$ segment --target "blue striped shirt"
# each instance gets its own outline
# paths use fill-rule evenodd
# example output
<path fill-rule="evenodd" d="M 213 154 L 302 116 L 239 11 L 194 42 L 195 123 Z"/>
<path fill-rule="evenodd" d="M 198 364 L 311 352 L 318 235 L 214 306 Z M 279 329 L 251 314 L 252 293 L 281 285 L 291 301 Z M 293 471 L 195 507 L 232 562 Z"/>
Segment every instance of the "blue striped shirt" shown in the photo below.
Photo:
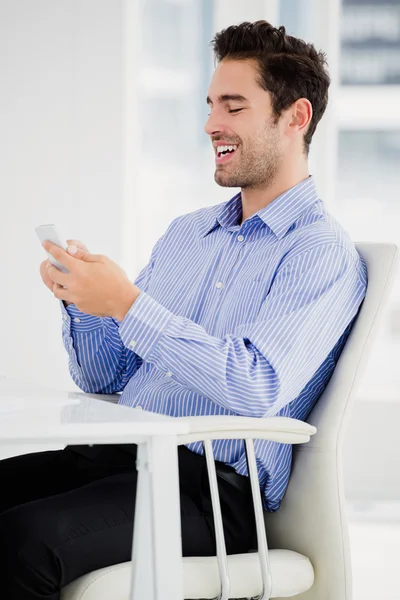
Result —
<path fill-rule="evenodd" d="M 83 314 L 73 304 L 64 310 L 63 341 L 69 355 L 69 369 L 74 382 L 85 392 L 113 393 L 122 391 L 120 404 L 174 416 L 201 415 L 238 415 L 256 417 L 285 416 L 305 420 L 327 384 L 346 340 L 353 320 L 365 295 L 367 279 L 366 266 L 346 232 L 326 209 L 316 193 L 313 178 L 309 177 L 242 222 L 242 206 L 240 193 L 227 202 L 188 213 L 174 220 L 155 245 L 148 264 L 134 282 L 142 291 L 121 324 L 111 317 L 101 318 Z M 255 447 L 264 507 L 271 512 L 278 509 L 289 479 L 292 452 L 291 445 L 255 440 Z M 242 440 L 214 441 L 215 458 L 233 467 L 239 474 L 248 474 Z M 202 453 L 202 443 L 188 445 L 193 452 Z"/>

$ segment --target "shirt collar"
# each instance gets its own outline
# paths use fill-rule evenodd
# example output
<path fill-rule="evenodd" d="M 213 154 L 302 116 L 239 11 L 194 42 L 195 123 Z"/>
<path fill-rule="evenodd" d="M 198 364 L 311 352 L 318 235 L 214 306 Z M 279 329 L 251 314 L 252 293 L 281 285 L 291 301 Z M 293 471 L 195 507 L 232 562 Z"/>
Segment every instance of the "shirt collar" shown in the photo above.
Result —
<path fill-rule="evenodd" d="M 275 199 L 270 204 L 253 215 L 248 219 L 254 219 L 259 218 L 271 229 L 278 239 L 282 239 L 289 229 L 297 219 L 307 208 L 318 200 L 318 196 L 315 185 L 314 178 L 313 180 L 312 175 L 292 188 L 286 191 Z M 219 225 L 226 229 L 239 224 L 239 219 L 242 212 L 241 197 L 240 191 L 230 200 L 222 205 L 217 207 L 217 212 L 208 217 L 207 221 L 202 230 L 201 237 L 204 237 Z"/>

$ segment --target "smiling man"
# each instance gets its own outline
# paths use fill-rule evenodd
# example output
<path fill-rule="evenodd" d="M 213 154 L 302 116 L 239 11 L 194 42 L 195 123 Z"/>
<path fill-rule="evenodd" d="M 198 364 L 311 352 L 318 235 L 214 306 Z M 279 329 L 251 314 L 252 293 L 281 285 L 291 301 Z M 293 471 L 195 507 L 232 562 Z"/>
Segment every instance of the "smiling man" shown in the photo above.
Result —
<path fill-rule="evenodd" d="M 367 271 L 350 238 L 320 200 L 308 170 L 308 153 L 313 133 L 327 106 L 329 80 L 324 55 L 308 44 L 263 21 L 232 26 L 216 35 L 213 42 L 217 65 L 208 92 L 209 116 L 205 127 L 215 150 L 215 179 L 218 185 L 242 189 L 232 200 L 176 218 L 154 247 L 149 263 L 132 284 L 117 265 L 104 256 L 90 254 L 81 243 L 71 243 L 67 253 L 48 242 L 44 247 L 70 271 L 62 274 L 46 260 L 41 267 L 42 280 L 62 303 L 64 340 L 72 379 L 85 392 L 109 393 L 122 392 L 120 404 L 174 416 L 216 414 L 259 417 L 286 416 L 305 420 L 331 376 L 366 291 Z M 88 571 L 130 559 L 136 481 L 135 446 L 70 447 L 63 450 L 19 457 L 0 462 L 2 489 L 0 501 L 1 577 L 3 593 L 8 600 L 59 600 L 61 587 Z M 228 554 L 245 552 L 254 546 L 254 521 L 244 446 L 241 440 L 220 440 L 214 445 Z M 214 530 L 205 461 L 201 443 L 179 448 L 183 555 L 212 555 L 215 551 Z M 278 510 L 290 476 L 291 446 L 258 440 L 255 444 L 261 492 L 266 510 Z M 16 487 L 14 481 L 31 481 L 34 472 L 35 483 Z"/>

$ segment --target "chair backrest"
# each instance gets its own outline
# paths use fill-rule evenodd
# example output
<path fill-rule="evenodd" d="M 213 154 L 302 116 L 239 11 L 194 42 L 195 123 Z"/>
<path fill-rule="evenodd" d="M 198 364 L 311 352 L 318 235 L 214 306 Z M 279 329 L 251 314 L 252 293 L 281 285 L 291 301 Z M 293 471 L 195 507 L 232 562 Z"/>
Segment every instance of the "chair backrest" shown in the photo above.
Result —
<path fill-rule="evenodd" d="M 342 464 L 342 448 L 344 434 L 369 353 L 387 302 L 391 286 L 395 278 L 398 249 L 395 245 L 383 243 L 360 243 L 355 246 L 366 262 L 368 271 L 368 283 L 366 296 L 334 372 L 328 385 L 308 418 L 308 422 L 316 426 L 318 431 L 309 443 L 294 447 L 293 467 L 288 488 L 279 511 L 265 515 L 269 547 L 295 550 L 309 557 L 314 566 L 316 578 L 312 589 L 292 600 L 352 600 L 351 569 Z"/>

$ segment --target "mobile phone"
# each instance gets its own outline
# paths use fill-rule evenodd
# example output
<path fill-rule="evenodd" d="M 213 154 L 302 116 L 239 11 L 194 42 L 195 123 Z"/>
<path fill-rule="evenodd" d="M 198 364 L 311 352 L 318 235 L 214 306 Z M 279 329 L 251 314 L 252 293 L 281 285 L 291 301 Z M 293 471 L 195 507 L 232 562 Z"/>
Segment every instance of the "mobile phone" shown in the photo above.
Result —
<path fill-rule="evenodd" d="M 35 228 L 35 231 L 39 238 L 41 242 L 49 241 L 63 249 L 67 250 L 68 245 L 64 240 L 59 234 L 55 225 L 53 224 L 44 224 L 46 225 L 41 225 Z M 46 252 L 51 263 L 60 270 L 65 273 L 69 273 L 68 269 L 63 265 L 58 262 L 50 253 L 46 251 Z"/>

